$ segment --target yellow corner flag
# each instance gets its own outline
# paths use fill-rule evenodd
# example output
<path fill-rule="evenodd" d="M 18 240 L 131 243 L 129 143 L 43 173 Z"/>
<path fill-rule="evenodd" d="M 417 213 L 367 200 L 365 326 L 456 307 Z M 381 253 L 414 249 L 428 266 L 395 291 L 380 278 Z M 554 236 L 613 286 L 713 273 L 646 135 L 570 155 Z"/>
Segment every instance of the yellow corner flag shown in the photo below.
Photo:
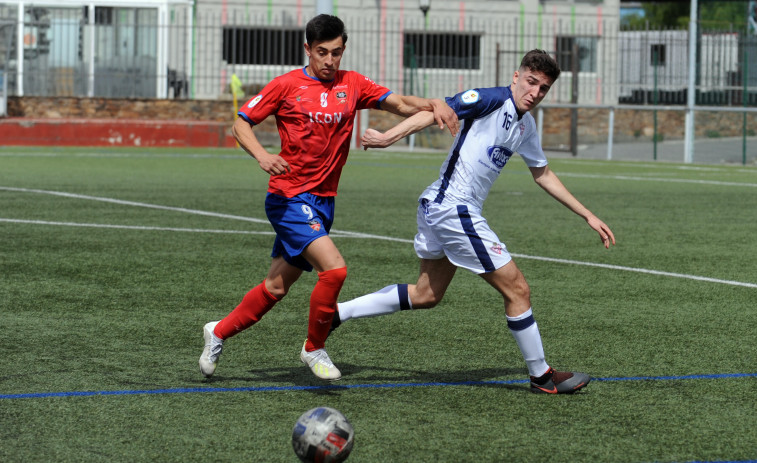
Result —
<path fill-rule="evenodd" d="M 242 84 L 240 80 L 236 74 L 232 74 L 230 86 L 233 97 L 234 112 L 236 116 L 238 108 L 238 97 L 244 96 L 244 92 L 242 88 Z"/>
<path fill-rule="evenodd" d="M 236 74 L 232 74 L 230 86 L 233 97 L 233 103 L 234 119 L 238 118 L 238 97 L 244 96 L 244 92 L 242 88 L 242 84 L 240 80 Z M 239 147 L 239 143 L 237 141 L 235 146 Z"/>

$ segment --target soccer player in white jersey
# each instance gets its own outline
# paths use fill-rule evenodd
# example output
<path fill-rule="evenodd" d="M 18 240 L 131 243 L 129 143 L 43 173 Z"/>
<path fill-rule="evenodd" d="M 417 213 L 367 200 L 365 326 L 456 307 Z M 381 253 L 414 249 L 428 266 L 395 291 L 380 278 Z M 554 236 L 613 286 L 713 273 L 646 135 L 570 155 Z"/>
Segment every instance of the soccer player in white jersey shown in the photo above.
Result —
<path fill-rule="evenodd" d="M 483 204 L 492 185 L 515 151 L 523 158 L 537 184 L 549 194 L 587 222 L 598 234 L 605 248 L 616 242 L 609 227 L 576 199 L 550 169 L 539 142 L 533 117 L 529 112 L 540 103 L 560 74 L 559 66 L 551 56 L 542 50 L 532 50 L 524 56 L 510 86 L 469 90 L 445 100 L 463 123 L 440 170 L 440 177 L 420 194 L 417 216 L 418 231 L 414 241 L 415 252 L 421 260 L 419 277 L 416 284 L 395 284 L 347 302 L 339 303 L 332 330 L 348 319 L 385 315 L 407 309 L 432 308 L 440 302 L 458 267 L 467 269 L 479 275 L 503 296 L 508 327 L 515 339 L 529 370 L 531 391 L 538 393 L 572 393 L 587 385 L 591 378 L 587 373 L 556 371 L 546 362 L 540 334 L 532 312 L 529 286 L 505 246 L 481 215 Z M 384 133 L 368 129 L 361 139 L 364 147 L 385 147 L 434 123 L 433 113 L 425 111 L 408 118 Z"/>

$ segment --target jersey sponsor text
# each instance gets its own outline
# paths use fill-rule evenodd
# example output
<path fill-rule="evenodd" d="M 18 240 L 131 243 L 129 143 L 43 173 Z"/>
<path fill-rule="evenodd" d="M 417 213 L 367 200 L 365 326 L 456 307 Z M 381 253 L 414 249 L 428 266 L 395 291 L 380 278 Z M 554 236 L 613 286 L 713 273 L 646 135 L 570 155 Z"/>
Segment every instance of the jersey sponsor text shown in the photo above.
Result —
<path fill-rule="evenodd" d="M 343 117 L 343 112 L 333 113 L 328 113 L 318 112 L 314 113 L 310 112 L 309 113 L 310 122 L 314 123 L 325 124 L 336 124 L 340 123 Z"/>

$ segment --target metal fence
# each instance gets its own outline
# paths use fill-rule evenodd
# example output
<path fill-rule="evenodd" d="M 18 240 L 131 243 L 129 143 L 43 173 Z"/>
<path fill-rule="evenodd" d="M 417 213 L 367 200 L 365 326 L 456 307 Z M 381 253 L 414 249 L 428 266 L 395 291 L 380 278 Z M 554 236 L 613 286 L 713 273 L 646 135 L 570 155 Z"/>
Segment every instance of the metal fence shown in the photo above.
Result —
<path fill-rule="evenodd" d="M 100 97 L 216 99 L 228 94 L 231 75 L 236 74 L 250 94 L 278 75 L 305 64 L 303 26 L 290 17 L 272 18 L 254 14 L 222 16 L 207 13 L 197 16 L 172 12 L 170 22 L 159 26 L 156 10 L 147 8 L 96 8 L 94 20 L 90 20 L 87 8 L 29 8 L 21 24 L 12 6 L 0 4 L 0 72 L 5 72 L 9 95 Z M 440 97 L 471 88 L 508 84 L 524 52 L 532 48 L 544 48 L 557 58 L 564 72 L 544 103 L 668 105 L 685 104 L 688 85 L 688 38 L 686 30 L 618 30 L 617 18 L 575 22 L 558 18 L 542 19 L 505 16 L 468 18 L 463 22 L 399 16 L 345 18 L 350 36 L 342 68 L 354 69 L 398 92 Z M 702 31 L 697 42 L 697 103 L 705 105 L 756 106 L 757 98 L 757 39 L 731 31 Z"/>
<path fill-rule="evenodd" d="M 620 80 L 619 102 L 627 104 L 685 104 L 688 85 L 689 63 L 689 39 L 687 30 L 630 30 L 618 32 L 618 51 L 623 74 Z M 696 45 L 697 49 L 696 78 L 696 102 L 702 105 L 757 106 L 757 37 L 736 33 L 732 31 L 702 31 Z"/>

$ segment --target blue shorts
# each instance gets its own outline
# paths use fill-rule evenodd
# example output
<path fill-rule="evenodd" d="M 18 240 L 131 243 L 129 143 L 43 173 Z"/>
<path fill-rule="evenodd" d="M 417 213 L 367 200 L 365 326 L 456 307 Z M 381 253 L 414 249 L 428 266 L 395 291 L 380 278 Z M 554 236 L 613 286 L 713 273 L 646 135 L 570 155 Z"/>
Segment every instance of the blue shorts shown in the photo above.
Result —
<path fill-rule="evenodd" d="M 310 243 L 319 237 L 327 236 L 333 222 L 335 205 L 334 197 L 323 197 L 305 193 L 289 198 L 271 193 L 266 195 L 265 208 L 268 219 L 272 225 L 276 234 L 271 257 L 282 256 L 288 263 L 305 271 L 312 271 L 313 267 L 301 254 Z"/>

